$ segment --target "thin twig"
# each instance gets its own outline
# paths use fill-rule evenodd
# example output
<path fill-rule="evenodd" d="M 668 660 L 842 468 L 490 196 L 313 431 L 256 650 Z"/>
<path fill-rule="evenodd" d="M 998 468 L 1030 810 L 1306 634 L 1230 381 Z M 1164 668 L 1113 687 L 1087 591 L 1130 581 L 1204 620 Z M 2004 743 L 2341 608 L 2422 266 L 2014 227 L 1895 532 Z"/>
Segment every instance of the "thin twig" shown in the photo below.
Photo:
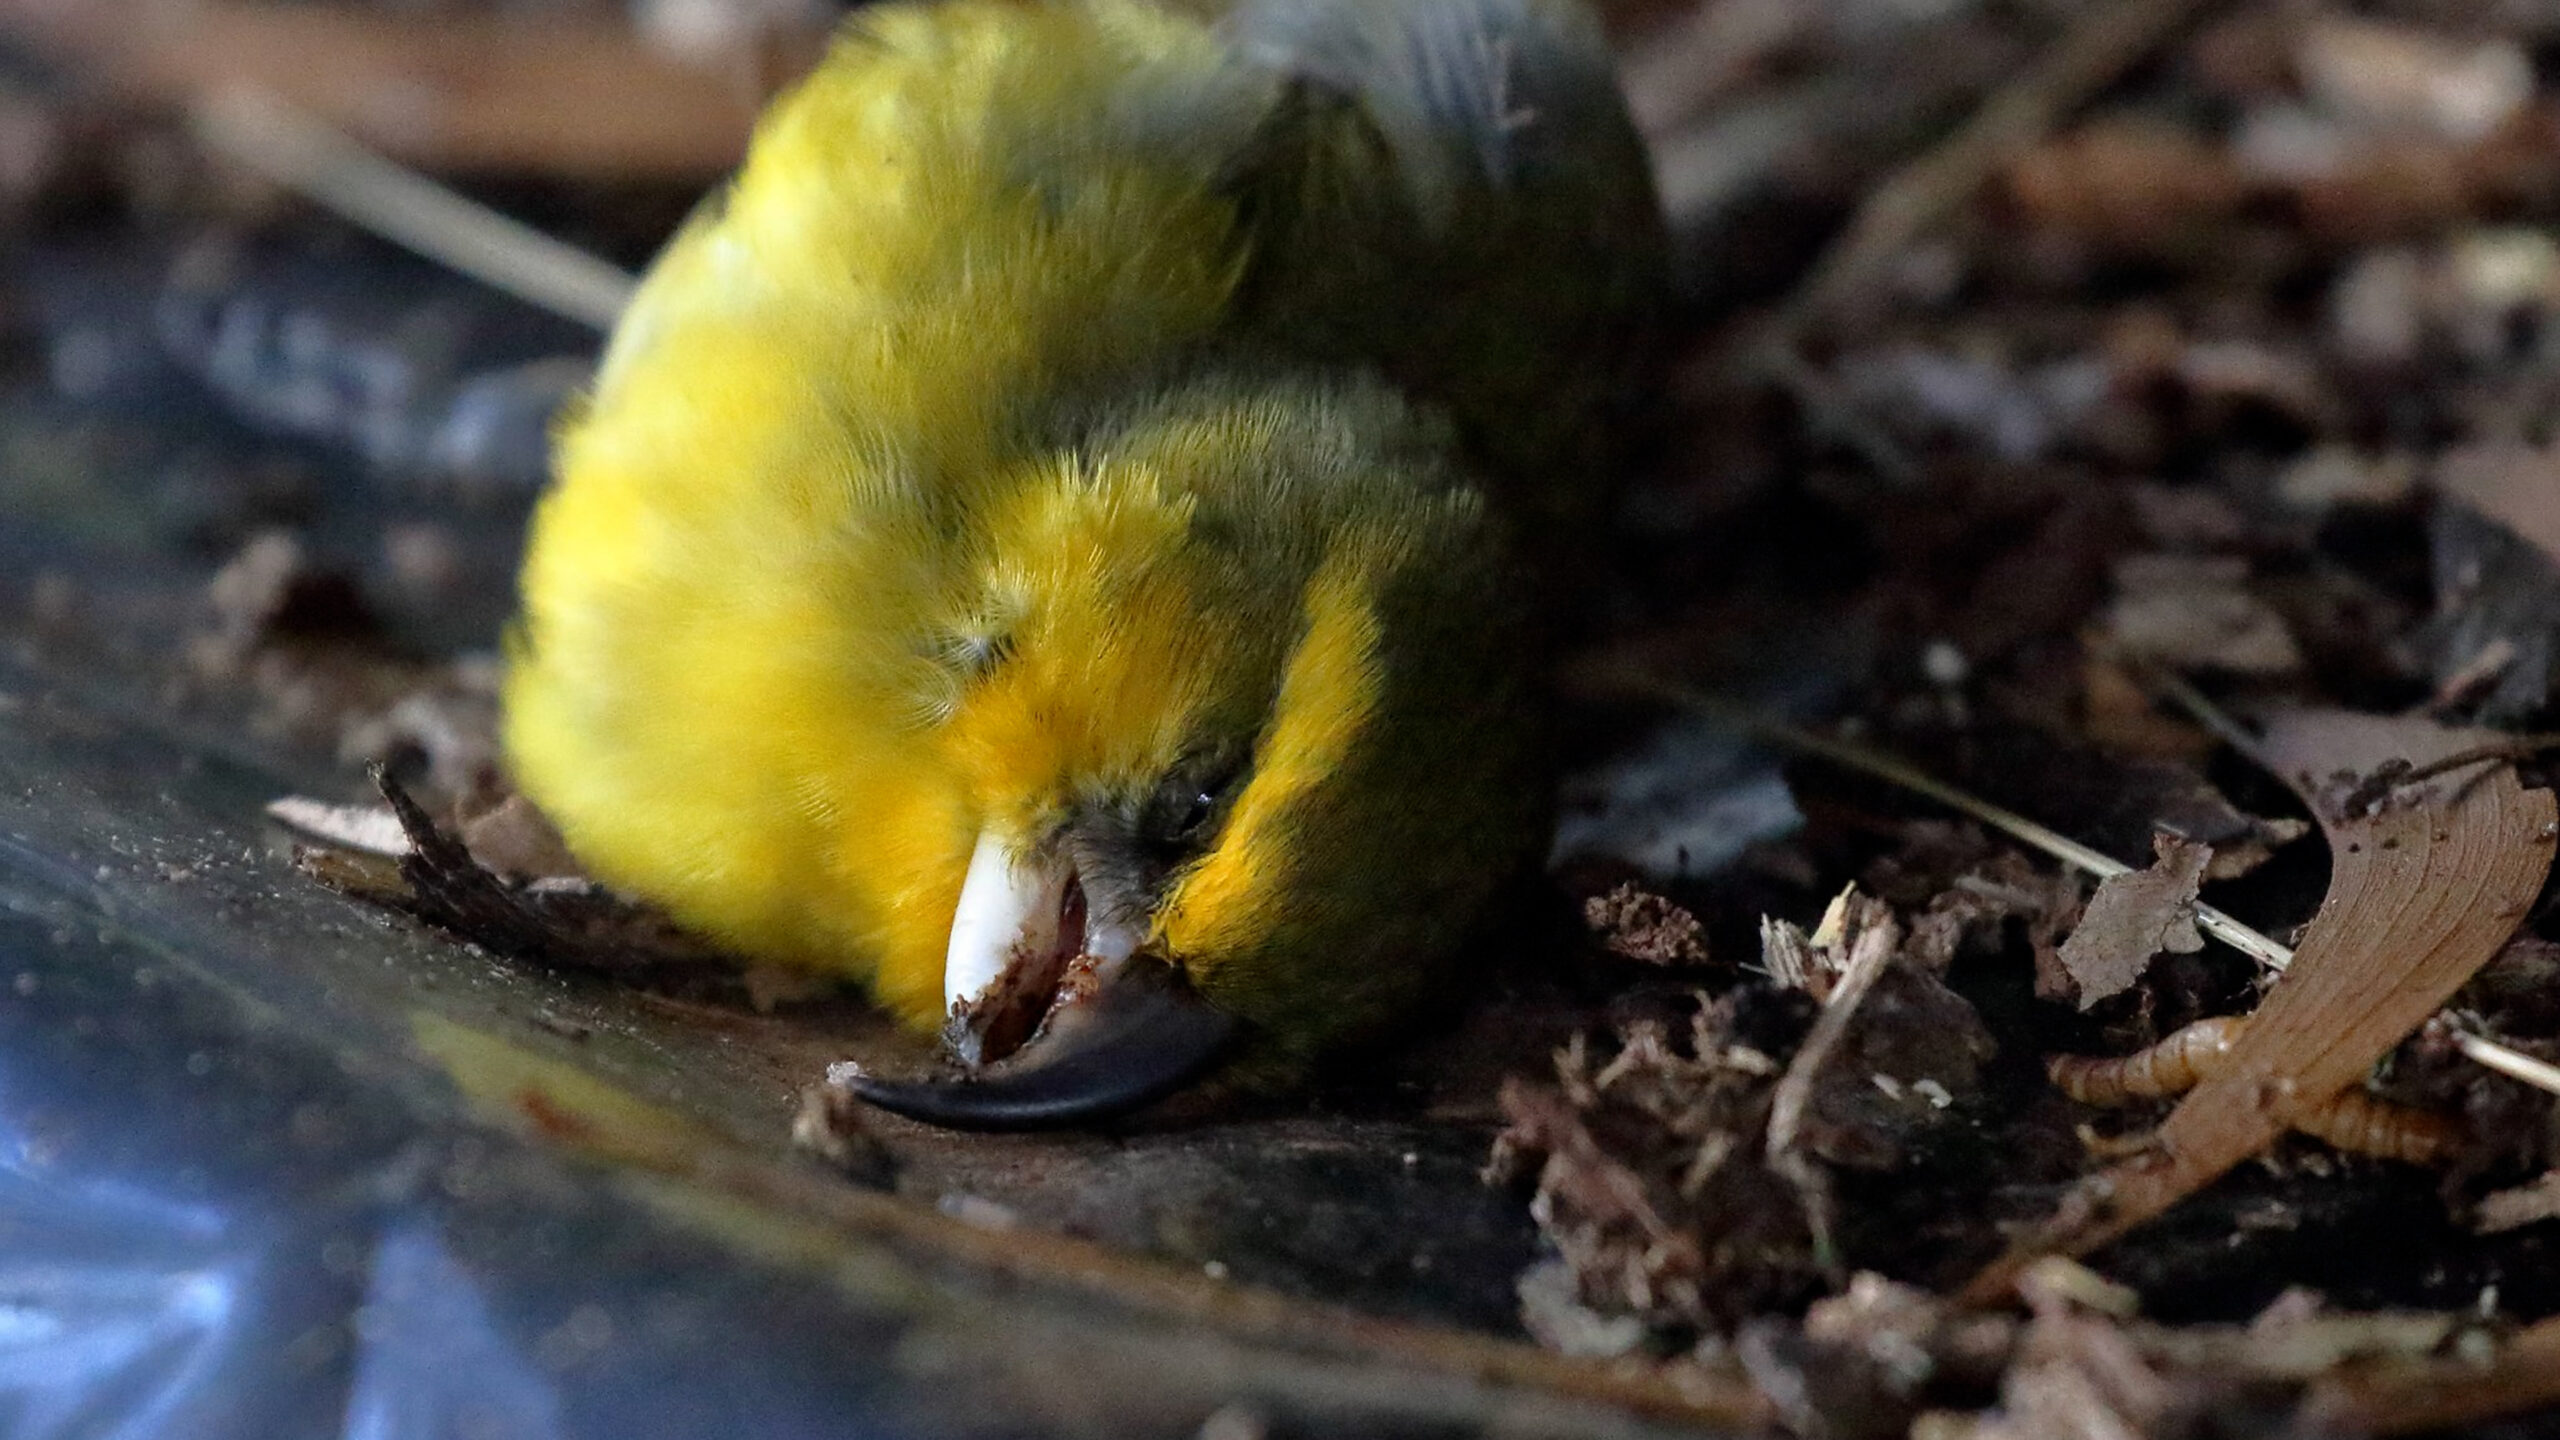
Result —
<path fill-rule="evenodd" d="M 2456 1045 L 2466 1057 L 2483 1066 L 2520 1082 L 2560 1096 L 2560 1067 L 2471 1032 L 2457 1029 L 2453 1032 Z"/>
<path fill-rule="evenodd" d="M 399 165 L 268 93 L 232 88 L 213 95 L 192 112 L 194 132 L 202 143 L 378 235 L 537 307 L 604 331 L 611 328 L 637 287 L 634 277 L 607 262 L 496 212 L 415 171 Z"/>
<path fill-rule="evenodd" d="M 1863 746 L 1806 731 L 1768 717 L 1731 711 L 1682 686 L 1657 686 L 1654 693 L 1711 716 L 1724 718 L 1767 740 L 1875 776 L 1963 813 L 2094 877 L 2105 879 L 2132 872 L 2136 868 L 2083 844 L 2025 816 L 1939 781 L 1901 760 Z M 2200 902 L 2194 908 L 2197 928 L 2278 972 L 2291 961 L 2292 950 L 2214 907 Z"/>
<path fill-rule="evenodd" d="M 2367 812 L 2393 792 L 2457 770 L 2490 763 L 2516 763 L 2560 748 L 2560 733 L 2528 732 L 2509 735 L 2418 765 L 2403 765 L 2378 769 L 2346 794 L 2337 807 L 2342 813 Z M 2167 671 L 2146 669 L 2141 672 L 2142 683 L 2187 711 L 2189 715 L 2238 752 L 2271 771 L 2255 735 L 2185 678 Z"/>
<path fill-rule="evenodd" d="M 1839 1270 L 1827 1173 L 1809 1160 L 1801 1148 L 1801 1132 L 1812 1105 L 1815 1081 L 1845 1039 L 1856 1012 L 1900 950 L 1901 926 L 1872 902 L 1860 902 L 1835 913 L 1860 917 L 1854 934 L 1847 937 L 1847 962 L 1814 1024 L 1773 1091 L 1765 1145 L 1769 1165 L 1793 1184 L 1804 1210 L 1816 1260 L 1827 1272 Z"/>
<path fill-rule="evenodd" d="M 1862 746 L 1809 732 L 1766 716 L 1738 710 L 1687 687 L 1647 676 L 1618 674 L 1610 677 L 1620 684 L 1783 746 L 1874 776 L 1954 809 L 2062 862 L 2104 880 L 2135 868 L 2068 838 L 2032 820 L 1940 781 L 1893 757 Z M 2280 974 L 2292 963 L 2294 950 L 2208 904 L 2194 906 L 2197 928 Z M 2462 1032 L 2458 1041 L 2463 1054 L 2487 1068 L 2560 1096 L 2560 1069 L 2488 1038 Z"/>
<path fill-rule="evenodd" d="M 2141 684 L 2179 705 L 2199 724 L 2232 749 L 2245 755 L 2255 755 L 2259 741 L 2255 734 L 2215 703 L 2190 681 L 2174 671 L 2137 663 L 2132 667 Z"/>

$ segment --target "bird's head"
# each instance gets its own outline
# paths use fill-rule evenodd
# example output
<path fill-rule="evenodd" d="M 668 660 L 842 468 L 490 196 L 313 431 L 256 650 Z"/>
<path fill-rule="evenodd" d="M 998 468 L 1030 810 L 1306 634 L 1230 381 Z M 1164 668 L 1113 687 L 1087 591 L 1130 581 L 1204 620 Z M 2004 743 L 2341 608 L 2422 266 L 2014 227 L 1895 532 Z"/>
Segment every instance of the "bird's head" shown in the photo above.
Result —
<path fill-rule="evenodd" d="M 1265 1074 L 1290 1072 L 1342 1041 L 1383 1026 L 1426 994 L 1477 912 L 1538 839 L 1546 807 L 1524 609 L 1478 492 L 1452 478 L 1439 433 L 1386 395 L 1355 385 L 1217 384 L 1160 397 L 1097 424 L 994 488 L 973 531 L 984 538 L 933 648 L 948 681 L 929 707 L 976 832 L 953 914 L 945 968 L 946 1042 L 982 1078 L 942 1083 L 863 1082 L 875 1103 L 946 1124 L 1005 1128 L 1085 1120 L 1145 1102 L 1222 1061 Z"/>

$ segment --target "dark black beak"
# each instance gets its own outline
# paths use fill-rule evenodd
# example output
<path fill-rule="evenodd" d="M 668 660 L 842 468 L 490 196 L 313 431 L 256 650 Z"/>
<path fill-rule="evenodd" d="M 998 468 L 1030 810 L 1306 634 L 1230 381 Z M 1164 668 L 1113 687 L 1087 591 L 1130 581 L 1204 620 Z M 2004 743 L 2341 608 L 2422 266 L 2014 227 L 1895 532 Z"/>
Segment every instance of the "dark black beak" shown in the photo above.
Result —
<path fill-rule="evenodd" d="M 954 1129 L 986 1131 L 1050 1129 L 1088 1124 L 1128 1113 L 1166 1096 L 1211 1069 L 1239 1036 L 1239 1022 L 1208 1005 L 1172 966 L 1142 954 L 1131 958 L 1090 996 L 1056 1006 L 1041 1029 L 1008 1060 L 981 1078 L 902 1082 L 857 1075 L 849 1084 L 854 1093 L 875 1106 L 915 1120 Z"/>

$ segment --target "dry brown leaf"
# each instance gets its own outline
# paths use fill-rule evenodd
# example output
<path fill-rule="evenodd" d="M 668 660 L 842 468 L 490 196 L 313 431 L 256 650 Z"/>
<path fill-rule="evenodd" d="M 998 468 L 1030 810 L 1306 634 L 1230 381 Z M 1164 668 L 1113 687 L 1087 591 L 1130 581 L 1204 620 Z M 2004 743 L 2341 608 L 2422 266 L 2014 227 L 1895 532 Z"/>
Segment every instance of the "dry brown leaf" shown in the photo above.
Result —
<path fill-rule="evenodd" d="M 459 835 L 472 858 L 488 869 L 507 876 L 528 879 L 555 878 L 586 878 L 586 871 L 571 854 L 558 830 L 544 813 L 523 795 L 510 795 L 500 803 L 461 822 Z"/>
<path fill-rule="evenodd" d="M 2277 495 L 2286 505 L 2316 513 L 2340 506 L 2385 509 L 2403 504 L 2415 490 L 2419 477 L 2419 463 L 2406 453 L 2392 452 L 2371 456 L 2345 444 L 2331 443 L 2314 447 L 2281 471 L 2276 482 Z M 2355 307 L 2347 300 L 2339 301 L 2341 330 L 2404 329 L 2415 332 L 2418 321 L 2355 323 Z M 2414 353 L 2417 343 L 2413 333 L 2403 347 L 2369 339 L 2355 340 L 2346 347 L 2361 353 L 2400 347 Z"/>
<path fill-rule="evenodd" d="M 2079 718 L 2080 732 L 2094 746 L 2117 754 L 2197 763 L 2218 748 L 2220 741 L 2204 729 L 2179 717 L 2163 713 L 2147 690 L 2110 657 L 2093 652 L 2083 659 Z"/>
<path fill-rule="evenodd" d="M 377 8 L 216 3 L 164 6 L 141 0 L 89 0 L 73 5 L 11 2 L 0 8 L 14 42 L 49 56 L 120 98 L 160 108 L 247 88 L 276 94 L 400 160 L 436 171 L 557 175 L 590 179 L 706 179 L 735 165 L 769 81 L 778 85 L 818 53 L 815 37 L 772 46 L 770 77 L 752 74 L 743 55 L 712 65 L 671 58 L 621 23 L 524 23 L 524 17 L 492 13 L 401 14 Z"/>
<path fill-rule="evenodd" d="M 2533 1181 L 2484 1196 L 2475 1208 L 2472 1224 L 2475 1233 L 2495 1234 L 2554 1219 L 2560 1219 L 2560 1169 L 2546 1172 Z"/>
<path fill-rule="evenodd" d="M 2170 1114 L 2151 1152 L 2085 1181 L 2052 1223 L 2029 1235 L 1967 1287 L 1968 1298 L 2002 1300 L 2032 1257 L 2051 1252 L 2084 1253 L 2153 1217 L 2252 1155 L 2351 1084 L 2443 1004 L 2511 939 L 2550 870 L 2560 813 L 2549 790 L 2527 790 L 2505 764 L 2459 770 L 2392 789 L 2377 803 L 2340 807 L 2337 797 L 2370 789 L 2358 780 L 2456 755 L 2498 738 L 2489 732 L 2445 728 L 2424 720 L 2301 710 L 2271 722 L 2257 757 L 2303 796 L 2318 816 L 2333 853 L 2330 889 L 2287 970 L 2259 1007 L 2224 1071 L 2203 1082 Z"/>
<path fill-rule="evenodd" d="M 2212 857 L 2211 848 L 2165 834 L 2154 837 L 2155 864 L 2102 881 L 2088 902 L 2082 918 L 2056 952 L 2058 968 L 2082 1011 L 2134 986 L 2159 952 L 2192 953 L 2203 949 L 2203 938 L 2193 923 L 2197 893 Z"/>
<path fill-rule="evenodd" d="M 2159 554 L 2130 557 L 2115 567 L 2116 597 L 2102 617 L 2106 633 L 2120 654 L 2176 667 L 2197 667 L 2260 675 L 2292 673 L 2302 667 L 2302 655 L 2280 616 L 2246 589 L 2247 561 L 2240 557 Z"/>

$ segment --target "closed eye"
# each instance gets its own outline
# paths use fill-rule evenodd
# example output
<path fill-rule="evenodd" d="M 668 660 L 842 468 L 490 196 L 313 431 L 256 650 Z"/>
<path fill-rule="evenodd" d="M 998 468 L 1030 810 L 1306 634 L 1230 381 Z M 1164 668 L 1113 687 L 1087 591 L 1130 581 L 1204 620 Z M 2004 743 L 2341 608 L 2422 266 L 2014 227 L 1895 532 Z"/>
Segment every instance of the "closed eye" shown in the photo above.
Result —
<path fill-rule="evenodd" d="M 1180 767 L 1160 785 L 1148 804 L 1140 825 L 1144 837 L 1152 846 L 1168 853 L 1198 850 L 1214 830 L 1243 776 L 1240 764 L 1194 765 Z"/>

